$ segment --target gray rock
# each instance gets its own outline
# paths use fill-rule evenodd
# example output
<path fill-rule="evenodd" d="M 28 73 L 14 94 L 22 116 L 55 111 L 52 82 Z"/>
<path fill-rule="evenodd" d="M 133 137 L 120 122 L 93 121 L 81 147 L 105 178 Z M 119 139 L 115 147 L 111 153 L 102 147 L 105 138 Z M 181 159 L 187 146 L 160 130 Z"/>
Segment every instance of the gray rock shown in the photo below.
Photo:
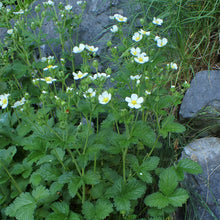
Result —
<path fill-rule="evenodd" d="M 185 184 L 190 194 L 189 204 L 188 209 L 188 219 L 209 220 L 216 220 L 220 219 L 220 138 L 209 137 L 211 138 L 204 138 L 198 139 L 191 143 L 185 147 L 182 153 L 182 158 L 189 158 L 199 163 L 203 169 L 203 173 L 198 175 L 186 175 Z"/>
<path fill-rule="evenodd" d="M 199 112 L 203 108 L 212 105 L 215 101 L 214 109 L 215 107 L 217 111 L 220 111 L 220 71 L 202 71 L 198 73 L 197 73 L 191 83 L 191 87 L 187 90 L 180 108 L 180 116 L 184 118 L 188 118 L 195 117 Z"/>
<path fill-rule="evenodd" d="M 191 87 L 187 91 L 184 97 L 181 105 L 179 114 L 181 119 L 191 119 L 192 123 L 192 127 L 201 129 L 205 127 L 208 132 L 208 136 L 210 133 L 219 136 L 220 134 L 220 71 L 202 71 L 197 73 L 195 77 L 191 83 Z"/>

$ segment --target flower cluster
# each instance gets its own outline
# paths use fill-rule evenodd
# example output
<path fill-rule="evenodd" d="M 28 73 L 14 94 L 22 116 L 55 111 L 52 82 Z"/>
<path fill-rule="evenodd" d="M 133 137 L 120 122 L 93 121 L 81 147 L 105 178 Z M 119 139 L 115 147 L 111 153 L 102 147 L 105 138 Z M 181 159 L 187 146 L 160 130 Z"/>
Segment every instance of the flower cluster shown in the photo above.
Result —
<path fill-rule="evenodd" d="M 125 17 L 119 14 L 114 14 L 114 16 L 111 16 L 108 18 L 113 19 L 114 19 L 118 21 L 119 22 L 127 22 L 127 17 Z"/>
<path fill-rule="evenodd" d="M 72 52 L 75 53 L 80 53 L 86 49 L 90 52 L 97 52 L 99 48 L 97 47 L 86 45 L 81 43 L 81 44 L 78 45 L 80 46 L 74 46 Z"/>
<path fill-rule="evenodd" d="M 4 95 L 0 95 L 0 106 L 3 108 L 1 109 L 5 109 L 8 105 L 8 97 L 11 95 L 9 94 L 2 94 Z"/>

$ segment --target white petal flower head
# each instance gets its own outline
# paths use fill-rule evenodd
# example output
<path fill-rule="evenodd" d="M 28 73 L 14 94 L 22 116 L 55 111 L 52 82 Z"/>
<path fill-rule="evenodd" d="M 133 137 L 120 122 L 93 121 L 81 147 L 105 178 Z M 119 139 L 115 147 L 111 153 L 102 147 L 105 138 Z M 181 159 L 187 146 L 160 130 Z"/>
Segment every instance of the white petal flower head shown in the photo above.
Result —
<path fill-rule="evenodd" d="M 81 79 L 88 75 L 88 73 L 83 73 L 80 71 L 77 73 L 74 72 L 72 73 L 74 77 L 74 81 L 75 80 Z"/>
<path fill-rule="evenodd" d="M 131 75 L 130 78 L 132 80 L 139 80 L 140 79 L 142 75 L 134 75 L 136 76 Z"/>
<path fill-rule="evenodd" d="M 19 11 L 15 12 L 13 12 L 13 14 L 18 15 L 24 14 L 24 10 L 20 9 Z"/>
<path fill-rule="evenodd" d="M 3 108 L 1 109 L 5 109 L 8 105 L 8 97 L 11 95 L 9 94 L 2 94 L 4 95 L 0 95 L 0 106 Z"/>
<path fill-rule="evenodd" d="M 150 36 L 150 31 L 145 31 L 142 29 L 138 31 L 139 33 L 143 35 Z"/>
<path fill-rule="evenodd" d="M 50 77 L 41 78 L 41 81 L 45 81 L 47 84 L 51 84 L 57 80 L 55 79 L 53 79 L 53 78 L 49 76 Z"/>
<path fill-rule="evenodd" d="M 13 33 L 13 29 L 8 29 L 7 32 L 7 34 L 12 35 Z"/>
<path fill-rule="evenodd" d="M 156 41 L 161 38 L 159 36 L 155 36 L 154 41 Z"/>
<path fill-rule="evenodd" d="M 143 35 L 137 32 L 135 32 L 132 38 L 133 41 L 138 42 L 142 39 Z"/>
<path fill-rule="evenodd" d="M 68 4 L 68 5 L 65 6 L 65 10 L 68 11 L 70 11 L 72 8 L 72 6 Z"/>
<path fill-rule="evenodd" d="M 161 39 L 158 39 L 157 42 L 157 47 L 161 47 L 165 46 L 168 42 L 169 41 L 165 38 Z"/>
<path fill-rule="evenodd" d="M 149 61 L 149 57 L 148 56 L 144 56 L 147 54 L 144 53 L 145 55 L 142 54 L 141 54 L 134 58 L 135 62 L 142 64 L 143 64 Z"/>
<path fill-rule="evenodd" d="M 97 47 L 87 45 L 85 46 L 88 51 L 93 52 L 97 52 L 99 48 Z"/>
<path fill-rule="evenodd" d="M 111 94 L 106 91 L 104 91 L 100 96 L 99 94 L 98 100 L 99 98 L 99 103 L 102 104 L 107 104 L 111 99 Z"/>
<path fill-rule="evenodd" d="M 84 44 L 80 44 L 78 48 L 77 46 L 74 47 L 72 52 L 75 53 L 80 53 L 85 49 L 85 45 Z"/>
<path fill-rule="evenodd" d="M 134 47 L 130 49 L 130 53 L 134 56 L 138 56 L 141 52 L 141 49 L 139 47 L 135 48 Z"/>
<path fill-rule="evenodd" d="M 45 71 L 53 69 L 55 69 L 59 66 L 53 65 L 55 66 L 51 65 L 49 65 L 43 69 Z"/>
<path fill-rule="evenodd" d="M 83 94 L 84 98 L 90 98 L 95 96 L 96 95 L 96 91 L 91 88 L 90 88 Z"/>
<path fill-rule="evenodd" d="M 44 5 L 54 6 L 54 2 L 50 0 L 47 1 L 49 2 L 43 2 L 43 6 Z"/>
<path fill-rule="evenodd" d="M 146 95 L 150 95 L 152 93 L 150 91 L 146 90 L 145 89 L 145 93 Z"/>
<path fill-rule="evenodd" d="M 25 102 L 26 101 L 24 97 L 19 101 L 16 101 L 13 106 L 10 107 L 14 108 L 18 108 L 16 107 L 23 105 Z"/>
<path fill-rule="evenodd" d="M 119 14 L 115 14 L 114 17 L 118 22 L 126 22 L 127 21 L 127 17 L 125 17 Z"/>
<path fill-rule="evenodd" d="M 170 64 L 171 69 L 177 70 L 178 68 L 177 64 L 172 62 Z"/>
<path fill-rule="evenodd" d="M 66 90 L 67 93 L 72 91 L 74 89 L 70 87 L 67 87 Z"/>
<path fill-rule="evenodd" d="M 163 20 L 159 18 L 155 18 L 154 16 L 153 20 L 153 24 L 160 25 L 158 26 L 162 25 L 163 21 Z"/>
<path fill-rule="evenodd" d="M 114 33 L 118 31 L 118 26 L 117 25 L 113 25 L 110 29 L 111 32 Z"/>
<path fill-rule="evenodd" d="M 126 96 L 125 101 L 128 102 L 128 106 L 131 108 L 133 108 L 137 109 L 141 108 L 141 104 L 142 104 L 144 100 L 143 97 L 138 97 L 138 95 L 136 94 L 132 94 L 131 97 L 127 97 Z"/>

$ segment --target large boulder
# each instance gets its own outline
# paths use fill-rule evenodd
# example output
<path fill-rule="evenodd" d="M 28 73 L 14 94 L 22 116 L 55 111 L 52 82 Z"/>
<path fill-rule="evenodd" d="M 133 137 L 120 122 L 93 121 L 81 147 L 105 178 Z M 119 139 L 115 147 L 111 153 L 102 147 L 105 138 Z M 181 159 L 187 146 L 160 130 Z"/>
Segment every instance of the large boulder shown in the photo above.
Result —
<path fill-rule="evenodd" d="M 189 119 L 193 122 L 193 126 L 200 129 L 203 128 L 210 128 L 211 133 L 213 133 L 218 136 L 220 135 L 220 71 L 202 71 L 197 73 L 191 83 L 191 87 L 187 91 L 184 97 L 181 105 L 179 114 L 181 119 Z"/>
<path fill-rule="evenodd" d="M 182 158 L 189 158 L 199 163 L 203 169 L 203 173 L 198 175 L 186 175 L 185 184 L 187 189 L 190 194 L 188 209 L 188 219 L 211 220 L 216 220 L 220 219 L 220 138 L 208 137 L 210 138 L 204 138 L 198 139 L 187 145 L 184 149 L 182 153 Z"/>

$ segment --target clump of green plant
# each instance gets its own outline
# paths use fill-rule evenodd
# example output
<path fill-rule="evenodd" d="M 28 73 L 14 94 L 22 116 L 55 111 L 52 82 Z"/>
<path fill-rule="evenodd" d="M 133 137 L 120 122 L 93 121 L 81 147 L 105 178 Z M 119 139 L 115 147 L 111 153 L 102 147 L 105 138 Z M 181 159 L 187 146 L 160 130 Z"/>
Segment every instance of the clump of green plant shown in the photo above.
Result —
<path fill-rule="evenodd" d="M 71 40 L 74 29 L 71 24 L 79 25 L 81 19 L 80 15 L 74 16 L 71 11 L 72 5 L 59 5 L 59 17 L 52 1 L 43 2 L 43 11 L 40 4 L 35 7 L 37 14 L 36 20 L 25 20 L 30 12 L 28 8 L 18 13 L 13 11 L 9 12 L 3 7 L 0 11 L 7 26 L 7 37 L 1 47 L 1 69 L 0 73 L 2 88 L 0 99 L 1 110 L 0 115 L 0 203 L 2 219 L 15 218 L 19 220 L 28 219 L 60 219 L 87 219 L 164 219 L 170 216 L 175 210 L 187 201 L 188 196 L 187 191 L 180 187 L 179 183 L 184 179 L 184 172 L 196 174 L 202 171 L 198 164 L 188 159 L 164 164 L 160 153 L 164 150 L 163 142 L 175 133 L 181 133 L 185 130 L 184 126 L 176 122 L 173 110 L 182 100 L 182 91 L 178 92 L 172 84 L 171 75 L 179 66 L 174 62 L 168 62 L 166 58 L 169 43 L 167 38 L 162 35 L 162 28 L 163 20 L 155 17 L 153 21 L 134 33 L 132 37 L 126 38 L 123 33 L 122 27 L 128 21 L 127 17 L 117 14 L 110 17 L 118 23 L 109 29 L 115 36 L 122 40 L 120 46 L 116 47 L 109 41 L 108 45 L 111 55 L 112 64 L 117 66 L 117 72 L 113 73 L 109 66 L 103 74 L 98 72 L 99 63 L 96 58 L 96 53 L 99 48 L 82 43 L 74 45 Z M 41 41 L 44 35 L 40 30 L 45 18 L 52 19 L 58 25 L 57 29 L 62 50 L 60 60 L 52 55 L 35 61 L 33 54 L 33 46 L 38 48 L 45 43 Z M 83 64 L 76 69 L 74 60 L 77 55 L 82 56 Z M 64 49 L 66 39 L 70 39 L 71 49 L 70 53 Z M 105 85 L 109 79 L 114 85 L 109 88 Z M 14 28 L 9 21 L 13 18 L 16 22 Z M 79 2 L 79 7 L 85 8 L 85 3 Z M 68 83 L 71 77 L 74 83 Z M 184 84 L 182 90 L 188 85 Z M 92 68 L 97 71 L 92 73 Z"/>

